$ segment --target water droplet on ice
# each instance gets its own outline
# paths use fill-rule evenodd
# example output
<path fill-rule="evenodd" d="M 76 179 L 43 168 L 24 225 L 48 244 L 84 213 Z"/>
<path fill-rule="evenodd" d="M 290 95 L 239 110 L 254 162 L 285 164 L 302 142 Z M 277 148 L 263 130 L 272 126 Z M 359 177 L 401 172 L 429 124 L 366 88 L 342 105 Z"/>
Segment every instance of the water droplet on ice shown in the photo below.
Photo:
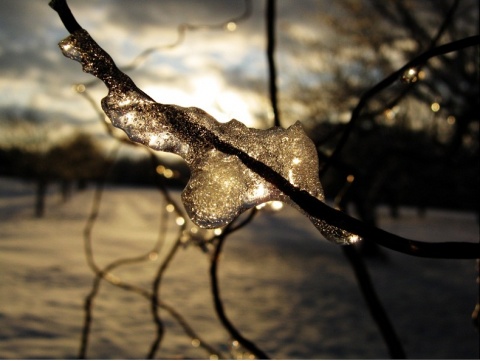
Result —
<path fill-rule="evenodd" d="M 418 76 L 418 72 L 416 68 L 409 68 L 402 74 L 401 81 L 404 83 L 413 83 L 417 82 L 419 78 Z"/>

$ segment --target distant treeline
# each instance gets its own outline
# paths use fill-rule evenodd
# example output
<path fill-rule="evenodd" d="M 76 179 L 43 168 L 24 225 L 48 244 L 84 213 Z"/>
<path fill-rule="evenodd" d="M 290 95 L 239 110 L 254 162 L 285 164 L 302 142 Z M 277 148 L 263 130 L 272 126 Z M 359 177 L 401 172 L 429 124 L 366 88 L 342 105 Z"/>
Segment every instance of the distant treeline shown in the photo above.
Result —
<path fill-rule="evenodd" d="M 166 165 L 155 166 L 149 157 L 123 157 L 111 159 L 102 151 L 96 141 L 89 134 L 80 133 L 60 144 L 54 145 L 44 151 L 24 145 L 10 146 L 6 148 L 0 148 L 0 176 L 12 176 L 27 179 L 44 179 L 49 182 L 66 181 L 85 183 L 91 181 L 104 180 L 109 183 L 139 185 L 154 185 L 157 177 L 162 175 L 166 184 L 180 186 L 188 180 L 188 168 L 181 164 L 164 166 Z M 158 165 L 163 163 L 157 159 Z"/>
<path fill-rule="evenodd" d="M 423 208 L 429 207 L 475 211 L 478 215 L 480 200 L 479 194 L 480 160 L 478 156 L 478 135 L 473 131 L 470 137 L 465 137 L 464 142 L 453 148 L 448 141 L 440 142 L 437 135 L 424 131 L 416 131 L 400 126 L 390 126 L 380 125 L 373 122 L 365 122 L 351 136 L 340 158 L 321 179 L 327 198 L 333 199 L 341 192 L 346 192 L 345 201 L 356 205 L 360 213 L 368 213 L 373 211 L 378 204 L 388 204 L 394 208 L 405 205 Z M 328 134 L 338 134 L 338 128 L 345 125 L 323 123 L 316 123 L 308 132 L 317 143 L 322 142 L 319 146 L 321 159 L 327 157 L 322 155 L 322 149 L 333 149 L 339 138 Z M 364 214 L 364 220 L 371 217 Z"/>
<path fill-rule="evenodd" d="M 154 164 L 149 157 L 125 157 L 110 159 L 89 134 L 78 133 L 63 142 L 45 147 L 32 146 L 26 143 L 11 144 L 7 147 L 0 148 L 0 176 L 16 177 L 34 182 L 36 190 L 35 213 L 36 217 L 43 217 L 45 210 L 45 199 L 49 186 L 53 184 L 59 184 L 64 201 L 68 199 L 74 190 L 83 190 L 90 184 L 101 180 L 108 183 L 130 185 L 152 186 L 160 180 L 168 187 L 182 187 L 188 179 L 188 167 L 180 165 L 176 168 L 171 166 L 164 166 L 157 158 Z"/>
<path fill-rule="evenodd" d="M 370 126 L 353 134 L 341 157 L 321 179 L 327 199 L 333 199 L 343 192 L 344 202 L 354 204 L 364 220 L 374 219 L 374 209 L 381 204 L 389 204 L 394 211 L 398 206 L 407 205 L 422 208 L 430 207 L 478 211 L 479 197 L 479 160 L 474 146 L 467 144 L 455 150 L 447 149 L 426 133 L 390 126 Z M 128 185 L 154 186 L 160 180 L 168 187 L 183 188 L 189 177 L 188 167 L 183 163 L 166 164 L 159 153 L 154 162 L 150 157 L 121 157 L 110 160 L 91 136 L 80 133 L 59 144 L 52 146 L 46 150 L 19 146 L 0 147 L 0 175 L 17 177 L 35 181 L 37 185 L 37 216 L 43 214 L 44 202 L 47 186 L 52 183 L 61 183 L 66 199 L 72 190 L 84 188 L 89 183 L 103 179 L 110 183 Z M 329 134 L 339 134 L 334 130 L 343 125 L 327 123 L 317 123 L 307 131 L 315 142 Z M 323 150 L 335 144 L 337 138 L 333 136 L 319 145 L 320 164 L 326 157 Z"/>

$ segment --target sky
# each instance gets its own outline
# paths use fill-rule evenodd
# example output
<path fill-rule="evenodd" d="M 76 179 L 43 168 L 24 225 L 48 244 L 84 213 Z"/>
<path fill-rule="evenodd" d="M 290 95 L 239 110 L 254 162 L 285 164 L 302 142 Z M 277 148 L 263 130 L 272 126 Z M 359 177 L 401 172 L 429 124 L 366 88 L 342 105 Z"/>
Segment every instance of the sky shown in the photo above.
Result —
<path fill-rule="evenodd" d="M 201 107 L 222 122 L 235 118 L 250 126 L 270 127 L 271 112 L 267 102 L 265 41 L 264 1 L 252 1 L 250 16 L 227 27 L 201 28 L 186 32 L 184 40 L 172 49 L 167 47 L 178 39 L 178 28 L 181 24 L 200 25 L 225 25 L 245 13 L 246 3 L 242 0 L 211 0 L 199 2 L 190 0 L 90 0 L 69 0 L 69 5 L 78 21 L 113 58 L 120 68 L 129 65 L 143 51 L 152 47 L 159 47 L 137 67 L 126 72 L 138 86 L 158 102 Z M 79 64 L 64 57 L 58 47 L 57 43 L 68 35 L 58 16 L 48 5 L 48 0 L 1 0 L 0 5 L 0 110 L 22 114 L 26 108 L 45 118 L 57 120 L 63 125 L 73 124 L 79 129 L 90 132 L 101 132 L 103 128 L 93 107 L 74 90 L 74 84 L 88 83 L 95 78 L 83 73 Z M 296 26 L 299 31 L 316 31 L 308 22 L 309 14 L 317 6 L 314 1 L 281 1 L 277 6 L 278 16 L 277 29 L 287 26 Z M 87 86 L 88 92 L 98 104 L 107 91 L 104 85 L 98 82 Z"/>
<path fill-rule="evenodd" d="M 160 103 L 200 107 L 222 122 L 235 118 L 250 127 L 267 128 L 273 125 L 271 108 L 268 101 L 265 21 L 264 17 L 266 0 L 251 0 L 251 13 L 235 23 L 231 22 L 245 13 L 246 1 L 239 0 L 68 0 L 69 4 L 77 20 L 112 57 L 120 68 L 130 65 L 145 49 L 156 48 L 136 68 L 125 71 L 142 90 Z M 4 114 L 13 112 L 22 115 L 27 110 L 36 116 L 56 123 L 55 133 L 59 139 L 74 125 L 76 129 L 106 136 L 98 114 L 89 102 L 74 90 L 74 84 L 88 84 L 87 89 L 97 106 L 106 94 L 106 87 L 99 82 L 91 84 L 93 77 L 82 72 L 80 64 L 64 57 L 56 44 L 69 35 L 58 16 L 48 5 L 49 0 L 0 0 L 0 122 Z M 297 77 L 306 83 L 332 76 L 328 63 L 343 61 L 334 53 L 328 54 L 323 62 L 310 55 L 313 65 L 305 66 L 309 51 L 302 52 L 301 46 L 292 47 L 292 42 L 300 43 L 302 39 L 312 39 L 321 45 L 320 51 L 329 52 L 333 46 L 350 52 L 356 45 L 346 42 L 326 24 L 318 20 L 321 14 L 332 14 L 344 21 L 349 19 L 341 8 L 341 3 L 324 0 L 277 0 L 277 40 L 276 57 L 280 91 L 285 95 L 290 84 L 287 79 Z M 292 102 L 279 104 L 283 114 L 282 125 L 286 127 L 303 118 L 298 103 Z M 217 25 L 213 28 L 200 27 L 186 32 L 182 42 L 174 47 L 169 46 L 178 40 L 178 29 L 182 24 L 197 25 Z M 334 94 L 324 93 L 318 97 L 328 103 Z M 312 77 L 312 68 L 321 74 Z M 373 16 L 365 21 L 376 21 Z M 298 61 L 303 61 L 303 67 L 298 66 Z M 295 93 L 294 86 L 287 91 Z"/>

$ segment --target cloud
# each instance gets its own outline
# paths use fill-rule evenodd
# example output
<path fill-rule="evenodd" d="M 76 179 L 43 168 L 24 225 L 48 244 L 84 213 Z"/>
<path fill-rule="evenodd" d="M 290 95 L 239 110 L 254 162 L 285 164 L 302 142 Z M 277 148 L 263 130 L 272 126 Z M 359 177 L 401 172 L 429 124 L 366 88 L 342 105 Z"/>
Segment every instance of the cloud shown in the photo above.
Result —
<path fill-rule="evenodd" d="M 72 117 L 79 116 L 95 119 L 96 114 L 83 99 L 71 90 L 72 83 L 91 81 L 92 77 L 82 73 L 78 64 L 63 57 L 56 44 L 68 35 L 56 13 L 48 5 L 48 0 L 33 1 L 1 0 L 0 8 L 0 107 L 15 106 L 35 107 L 44 110 L 71 112 Z M 187 33 L 183 43 L 174 49 L 161 49 L 152 53 L 141 66 L 128 72 L 140 87 L 170 89 L 171 93 L 183 94 L 195 88 L 195 82 L 205 74 L 218 77 L 226 93 L 235 92 L 246 99 L 258 99 L 258 91 L 265 92 L 264 84 L 266 80 L 264 1 L 251 0 L 252 12 L 249 18 L 238 24 L 235 32 L 201 29 Z M 177 39 L 177 28 L 180 24 L 189 23 L 196 25 L 219 24 L 243 14 L 246 4 L 241 0 L 206 0 L 202 1 L 186 0 L 68 0 L 69 4 L 77 20 L 112 56 L 120 66 L 129 64 L 136 56 L 149 47 L 169 45 Z M 298 15 L 316 6 L 314 0 L 302 1 L 278 1 L 279 18 L 292 22 L 299 18 L 305 24 L 305 16 Z M 104 86 L 94 86 L 93 96 L 99 101 L 106 94 Z M 257 102 L 252 108 L 251 112 L 259 115 L 261 111 Z"/>

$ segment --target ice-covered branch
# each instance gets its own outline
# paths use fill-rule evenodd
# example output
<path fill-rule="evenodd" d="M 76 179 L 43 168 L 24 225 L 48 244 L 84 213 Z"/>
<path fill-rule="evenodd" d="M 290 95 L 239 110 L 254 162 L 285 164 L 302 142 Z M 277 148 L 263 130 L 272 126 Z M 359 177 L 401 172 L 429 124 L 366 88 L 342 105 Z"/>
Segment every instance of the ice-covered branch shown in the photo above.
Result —
<path fill-rule="evenodd" d="M 461 243 L 430 244 L 406 239 L 367 225 L 327 206 L 323 201 L 324 197 L 318 176 L 318 160 L 314 144 L 306 135 L 299 122 L 285 130 L 278 127 L 267 130 L 252 129 L 235 120 L 222 124 L 201 109 L 157 103 L 137 87 L 129 77 L 118 69 L 112 59 L 90 36 L 85 30 L 71 25 L 73 16 L 61 6 L 54 6 L 66 1 L 56 0 L 52 6 L 57 11 L 69 30 L 73 28 L 73 33 L 59 44 L 64 55 L 81 63 L 84 71 L 101 79 L 108 88 L 108 94 L 102 101 L 102 108 L 115 126 L 124 130 L 131 140 L 158 150 L 172 152 L 182 156 L 191 168 L 191 178 L 182 195 L 182 199 L 189 215 L 199 226 L 212 228 L 227 224 L 244 211 L 258 204 L 275 199 L 287 202 L 306 214 L 327 239 L 340 244 L 350 244 L 359 239 L 358 235 L 376 242 L 386 247 L 415 256 L 450 258 L 480 258 L 480 248 L 479 244 Z"/>
<path fill-rule="evenodd" d="M 64 55 L 81 63 L 84 71 L 96 76 L 104 82 L 110 92 L 102 101 L 102 108 L 115 126 L 125 131 L 131 140 L 157 150 L 171 152 L 182 156 L 191 168 L 192 176 L 182 195 L 182 200 L 191 219 L 201 227 L 212 228 L 226 225 L 245 210 L 265 202 L 276 199 L 289 203 L 301 209 L 276 183 L 283 182 L 286 186 L 304 190 L 320 201 L 325 199 L 318 176 L 318 161 L 314 143 L 306 136 L 299 122 L 286 130 L 278 127 L 267 130 L 252 129 L 235 120 L 222 124 L 202 110 L 194 107 L 186 108 L 175 105 L 157 103 L 137 87 L 129 77 L 118 69 L 112 59 L 90 36 L 85 30 L 79 29 L 59 43 Z M 326 238 L 341 244 L 354 243 L 358 238 L 341 229 L 327 224 L 321 218 L 308 216 Z"/>

